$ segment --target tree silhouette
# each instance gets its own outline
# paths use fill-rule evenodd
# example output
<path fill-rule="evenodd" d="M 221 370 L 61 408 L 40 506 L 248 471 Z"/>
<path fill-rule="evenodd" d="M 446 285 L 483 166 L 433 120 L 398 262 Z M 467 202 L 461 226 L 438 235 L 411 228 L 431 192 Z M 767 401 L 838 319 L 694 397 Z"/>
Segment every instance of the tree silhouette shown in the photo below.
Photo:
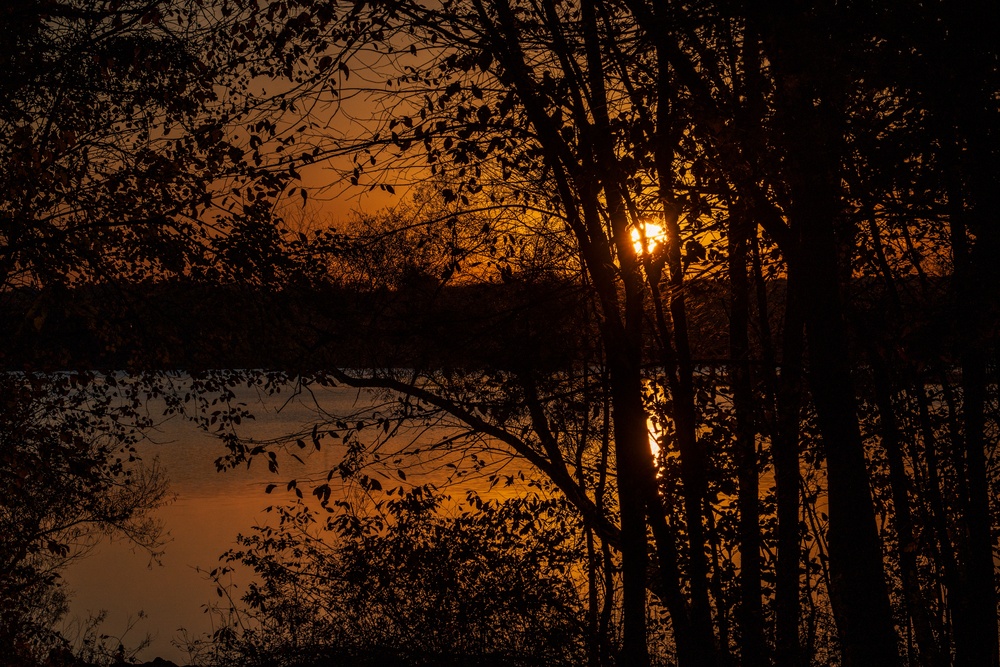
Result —
<path fill-rule="evenodd" d="M 134 445 L 149 422 L 136 395 L 157 391 L 155 379 L 118 383 L 114 374 L 69 371 L 49 377 L 33 373 L 38 370 L 62 370 L 90 361 L 70 355 L 80 342 L 47 336 L 53 321 L 84 322 L 74 334 L 92 333 L 95 345 L 112 355 L 122 347 L 134 353 L 123 361 L 137 369 L 163 363 L 131 307 L 136 284 L 161 281 L 172 276 L 235 279 L 219 261 L 239 257 L 241 266 L 251 268 L 276 235 L 276 217 L 253 198 L 273 195 L 288 175 L 270 165 L 258 170 L 234 142 L 229 121 L 237 115 L 245 120 L 253 103 L 237 86 L 250 68 L 232 69 L 241 57 L 230 43 L 231 26 L 248 17 L 245 11 L 209 20 L 200 2 L 128 0 L 117 2 L 18 0 L 0 8 L 0 288 L 4 317 L 3 366 L 4 374 L 0 412 L 0 473 L 4 480 L 0 587 L 4 660 L 31 665 L 60 643 L 51 626 L 58 618 L 41 618 L 40 610 L 60 616 L 58 572 L 67 561 L 85 552 L 99 534 L 118 535 L 155 554 L 161 545 L 159 528 L 148 514 L 166 498 L 162 471 L 137 461 Z M 245 188 L 239 207 L 219 208 L 226 186 Z M 102 311 L 78 297 L 87 288 L 106 296 Z M 57 347 L 35 357 L 22 353 L 47 344 Z M 116 304 L 127 316 L 101 320 Z M 272 274 L 281 270 L 278 261 L 267 261 Z"/>
<path fill-rule="evenodd" d="M 593 664 L 649 665 L 653 608 L 663 605 L 680 665 L 997 664 L 996 518 L 996 261 L 997 52 L 989 36 L 995 13 L 972 4 L 957 10 L 939 2 L 873 7 L 830 2 L 785 2 L 765 7 L 719 2 L 492 0 L 335 4 L 285 0 L 255 10 L 235 3 L 127 5 L 96 11 L 86 5 L 22 3 L 7 11 L 18 36 L 5 44 L 3 209 L 9 231 L 0 250 L 7 285 L 46 289 L 112 277 L 156 281 L 173 275 L 244 285 L 346 287 L 357 291 L 364 316 L 302 306 L 304 354 L 352 341 L 355 365 L 322 369 L 298 381 L 366 388 L 386 398 L 375 411 L 325 420 L 297 440 L 346 444 L 344 462 L 314 489 L 326 508 L 337 472 L 376 498 L 387 492 L 374 476 L 432 451 L 467 454 L 473 472 L 500 480 L 484 455 L 501 451 L 531 465 L 580 518 L 572 531 L 586 555 L 586 613 Z M 423 189 L 404 208 L 361 216 L 352 228 L 289 235 L 274 211 L 281 200 L 316 196 L 297 180 L 302 169 L 324 165 L 341 177 L 340 185 L 394 193 L 418 181 Z M 452 429 L 436 445 L 397 446 L 398 430 L 431 423 Z M 227 432 L 231 463 L 269 451 Z M 606 652 L 615 613 L 623 631 L 617 656 Z M 27 331 L 45 320 L 41 299 L 24 318 Z M 203 388 L 225 392 L 225 377 Z"/>
<path fill-rule="evenodd" d="M 899 664 L 900 632 L 916 632 L 921 658 L 932 662 L 950 653 L 948 631 L 923 617 L 905 504 L 931 508 L 941 490 L 939 477 L 916 502 L 906 493 L 907 477 L 935 456 L 932 427 L 902 465 L 893 423 L 902 418 L 899 377 L 909 376 L 924 408 L 905 417 L 927 422 L 942 407 L 924 393 L 952 357 L 963 367 L 961 387 L 950 388 L 954 447 L 948 467 L 965 490 L 962 546 L 939 534 L 941 555 L 954 571 L 956 661 L 988 658 L 996 652 L 995 630 L 969 634 L 973 617 L 995 627 L 995 585 L 962 594 L 968 566 L 979 581 L 994 581 L 985 537 L 990 513 L 985 462 L 993 447 L 984 427 L 992 354 L 992 274 L 974 265 L 992 246 L 992 226 L 973 221 L 988 198 L 995 105 L 995 50 L 970 32 L 978 11 L 950 14 L 941 5 L 869 9 L 822 3 L 789 3 L 765 9 L 715 3 L 495 2 L 375 5 L 363 16 L 378 28 L 356 38 L 391 55 L 367 70 L 361 57 L 336 70 L 385 77 L 371 92 L 388 111 L 345 176 L 353 183 L 394 188 L 399 173 L 382 165 L 411 167 L 422 156 L 453 214 L 436 223 L 453 227 L 468 208 L 518 213 L 522 225 L 507 234 L 556 236 L 571 251 L 561 270 L 580 275 L 596 306 L 596 361 L 605 373 L 619 511 L 610 526 L 591 487 L 577 483 L 567 435 L 552 426 L 569 377 L 582 383 L 588 360 L 561 378 L 525 371 L 480 380 L 481 393 L 456 391 L 452 378 L 433 372 L 328 373 L 336 382 L 393 390 L 506 443 L 552 478 L 598 533 L 622 553 L 624 638 L 622 661 L 645 665 L 647 588 L 668 608 L 682 665 L 739 660 L 764 665 L 774 659 L 785 665 L 810 659 L 799 645 L 803 608 L 815 601 L 801 590 L 802 540 L 821 550 L 819 564 L 837 627 L 844 664 Z M 712 409 L 702 397 L 688 319 L 694 271 L 728 285 L 732 440 L 716 450 L 704 429 Z M 873 303 L 857 292 L 875 277 L 889 300 L 916 282 L 953 281 L 964 333 L 952 339 L 892 342 L 898 323 L 867 320 Z M 714 503 L 734 482 L 718 475 L 737 475 L 740 595 L 727 594 Z M 884 485 L 868 428 L 878 418 L 896 510 L 896 555 L 884 553 L 878 518 Z M 648 448 L 647 418 L 652 414 L 665 426 L 661 446 L 676 455 L 680 507 L 670 504 Z M 765 521 L 758 496 L 761 465 L 775 467 L 778 564 L 762 564 Z M 801 533 L 800 512 L 816 512 L 815 500 L 799 501 L 804 454 L 821 462 L 824 478 L 816 491 L 828 502 L 809 535 Z M 464 239 L 442 281 L 490 279 L 472 240 Z M 659 254 L 636 252 L 630 235 L 652 216 L 667 232 Z M 514 401 L 499 418 L 476 408 L 496 384 Z M 764 578 L 776 576 L 774 640 L 764 621 Z M 876 339 L 895 348 L 889 377 L 865 346 Z M 926 291 L 895 312 L 908 323 L 936 296 Z M 964 103 L 930 92 L 954 75 Z M 941 51 L 961 34 L 969 67 Z M 907 607 L 894 609 L 897 563 Z M 737 468 L 724 474 L 720 457 L 731 450 Z M 979 160 L 975 174 L 948 167 Z M 781 303 L 773 303 L 767 285 L 781 286 Z M 480 238 L 488 244 L 495 228 L 487 223 Z M 728 604 L 741 608 L 732 629 Z M 774 459 L 758 459 L 761 445 Z M 937 211 L 951 201 L 948 219 Z M 648 550 L 657 554 L 650 574 Z"/>

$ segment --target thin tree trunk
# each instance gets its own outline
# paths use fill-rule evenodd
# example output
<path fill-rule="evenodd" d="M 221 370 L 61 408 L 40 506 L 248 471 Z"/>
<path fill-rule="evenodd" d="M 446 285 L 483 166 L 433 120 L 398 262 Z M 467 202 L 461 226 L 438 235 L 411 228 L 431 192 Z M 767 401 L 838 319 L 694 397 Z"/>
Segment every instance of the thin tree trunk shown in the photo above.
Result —
<path fill-rule="evenodd" d="M 948 634 L 954 636 L 956 627 L 965 627 L 965 616 L 967 605 L 963 602 L 964 598 L 960 569 L 955 556 L 955 547 L 951 538 L 951 522 L 946 510 L 942 490 L 942 480 L 938 452 L 938 444 L 930 414 L 929 401 L 922 379 L 918 378 L 914 391 L 914 397 L 917 403 L 919 424 L 924 445 L 924 457 L 927 467 L 927 495 L 932 527 L 938 544 L 937 555 L 937 563 L 941 576 L 942 582 L 948 593 L 948 604 L 943 608 L 946 623 Z M 950 652 L 948 638 L 943 636 L 938 641 L 945 653 Z"/>
<path fill-rule="evenodd" d="M 732 662 L 732 656 L 730 650 L 730 643 L 731 629 L 729 613 L 731 606 L 723 591 L 722 574 L 718 566 L 721 554 L 721 539 L 710 502 L 706 499 L 705 504 L 705 513 L 707 520 L 707 534 L 714 567 L 710 581 L 711 589 L 716 601 L 717 608 L 718 646 L 719 664 L 729 666 Z"/>
<path fill-rule="evenodd" d="M 907 623 L 908 655 L 912 658 L 916 653 L 919 664 L 930 667 L 944 664 L 944 657 L 935 641 L 931 623 L 919 581 L 917 562 L 917 545 L 910 505 L 910 481 L 905 468 L 889 366 L 890 361 L 879 342 L 897 337 L 897 333 L 883 324 L 881 330 L 861 336 L 869 341 L 869 360 L 873 379 L 874 397 L 879 416 L 879 431 L 889 470 L 888 478 L 893 505 L 892 524 L 896 533 L 896 558 L 899 565 L 904 607 L 911 622 Z M 877 220 L 870 206 L 866 214 L 871 242 L 875 253 L 874 266 L 884 285 L 887 299 L 885 322 L 902 322 L 901 302 L 895 279 L 886 257 Z M 916 640 L 916 650 L 911 646 Z"/>
<path fill-rule="evenodd" d="M 767 297 L 758 250 L 754 245 L 754 266 L 765 369 L 774 407 L 771 446 L 775 472 L 777 528 L 777 549 L 775 603 L 775 661 L 777 665 L 794 667 L 801 664 L 799 625 L 801 610 L 800 570 L 802 554 L 800 523 L 799 425 L 802 402 L 802 367 L 804 328 L 797 278 L 790 271 L 786 278 L 781 370 L 778 377 L 768 318 Z"/>
<path fill-rule="evenodd" d="M 691 357 L 685 299 L 685 290 L 681 252 L 680 228 L 678 223 L 679 211 L 661 182 L 661 201 L 664 207 L 665 249 L 669 291 L 668 301 L 676 362 L 676 373 L 670 372 L 675 435 L 679 451 L 684 504 L 687 530 L 692 622 L 701 642 L 708 642 L 711 636 L 712 617 L 708 591 L 709 569 L 705 550 L 706 538 L 704 526 L 703 503 L 707 493 L 706 464 L 704 450 L 698 443 L 693 373 L 694 369 Z M 666 156 L 660 155 L 657 159 L 661 178 L 667 178 Z"/>
<path fill-rule="evenodd" d="M 966 500 L 966 520 L 968 528 L 968 562 L 966 566 L 966 585 L 968 593 L 968 634 L 964 637 L 956 637 L 956 664 L 960 667 L 976 665 L 995 667 L 998 663 L 996 575 L 992 547 L 990 515 L 990 500 L 985 457 L 984 419 L 986 384 L 985 358 L 971 351 L 963 359 L 962 370 L 964 445 L 968 483 L 968 496 Z"/>
<path fill-rule="evenodd" d="M 688 545 L 688 572 L 690 581 L 691 621 L 695 644 L 701 657 L 699 664 L 707 667 L 717 663 L 709 590 L 709 568 L 705 550 L 706 538 L 704 525 L 703 504 L 707 493 L 706 462 L 704 452 L 697 440 L 697 423 L 692 362 L 687 319 L 679 221 L 680 208 L 673 195 L 674 168 L 675 120 L 671 106 L 673 91 L 667 57 L 663 49 L 658 46 L 657 86 L 659 99 L 654 140 L 654 157 L 659 185 L 665 235 L 664 260 L 669 288 L 667 302 L 670 315 L 672 340 L 668 339 L 658 292 L 654 291 L 653 297 L 658 309 L 657 315 L 664 340 L 664 349 L 670 356 L 664 360 L 672 400 L 675 437 L 679 451 Z M 658 276 L 650 282 L 658 283 Z"/>
<path fill-rule="evenodd" d="M 875 399 L 879 414 L 881 441 L 886 454 L 889 470 L 889 480 L 894 510 L 893 514 L 901 581 L 906 610 L 911 619 L 919 654 L 919 663 L 928 667 L 934 667 L 945 664 L 935 641 L 923 594 L 920 587 L 918 574 L 916 540 L 910 508 L 909 493 L 910 484 L 906 473 L 897 421 L 891 394 L 891 383 L 883 360 L 876 358 L 872 361 Z"/>
<path fill-rule="evenodd" d="M 676 534 L 668 525 L 666 512 L 658 489 L 654 488 L 648 499 L 649 519 L 653 532 L 660 564 L 660 575 L 664 591 L 667 595 L 664 601 L 671 614 L 680 664 L 700 665 L 715 664 L 716 654 L 713 629 L 710 616 L 704 613 L 695 617 L 679 588 L 681 577 L 678 559 Z M 652 271 L 649 280 L 654 308 L 654 317 L 661 340 L 664 366 L 672 394 L 678 394 L 677 364 L 669 329 L 663 310 L 663 301 L 659 286 L 659 271 Z M 719 626 L 721 638 L 727 637 L 724 620 L 720 618 Z M 708 605 L 706 587 L 706 598 L 704 605 Z"/>

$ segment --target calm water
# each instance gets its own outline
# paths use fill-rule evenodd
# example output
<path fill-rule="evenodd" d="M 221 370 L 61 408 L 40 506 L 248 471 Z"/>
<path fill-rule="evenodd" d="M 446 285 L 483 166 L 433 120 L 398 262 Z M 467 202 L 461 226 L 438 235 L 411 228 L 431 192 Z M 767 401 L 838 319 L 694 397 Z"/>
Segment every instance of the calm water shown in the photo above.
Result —
<path fill-rule="evenodd" d="M 271 496 L 264 493 L 267 484 L 324 475 L 341 460 L 342 450 L 325 444 L 320 451 L 295 449 L 305 463 L 300 463 L 288 455 L 279 455 L 280 470 L 276 475 L 269 472 L 263 457 L 250 466 L 218 473 L 213 462 L 226 451 L 220 442 L 181 418 L 171 418 L 152 431 L 140 450 L 145 461 L 156 457 L 168 475 L 175 501 L 157 511 L 171 537 L 160 565 L 150 562 L 148 556 L 120 542 L 101 542 L 91 555 L 71 565 L 64 576 L 74 594 L 70 605 L 70 623 L 103 609 L 109 613 L 101 631 L 118 637 L 141 610 L 145 615 L 126 636 L 126 645 L 135 644 L 149 633 L 153 643 L 139 657 L 144 660 L 159 656 L 185 665 L 188 655 L 175 645 L 185 632 L 194 636 L 212 632 L 214 626 L 205 606 L 220 602 L 215 587 L 203 573 L 217 566 L 220 554 L 234 546 L 237 534 L 248 532 L 253 525 L 267 522 L 271 515 L 263 510 L 274 503 L 294 500 L 281 484 Z M 238 400 L 245 401 L 257 418 L 243 424 L 241 435 L 261 439 L 278 437 L 301 431 L 321 413 L 351 413 L 371 405 L 373 398 L 352 388 L 329 388 L 317 394 L 265 397 L 248 388 L 237 392 Z M 446 475 L 439 462 L 424 466 L 423 476 L 408 469 L 408 481 L 444 483 Z M 402 432 L 397 438 L 400 444 L 432 440 L 442 430 Z M 240 592 L 247 574 L 234 580 Z M 464 482 L 463 487 L 484 485 L 481 481 Z M 150 404 L 152 413 L 163 408 Z M 462 488 L 452 495 L 462 497 Z"/>

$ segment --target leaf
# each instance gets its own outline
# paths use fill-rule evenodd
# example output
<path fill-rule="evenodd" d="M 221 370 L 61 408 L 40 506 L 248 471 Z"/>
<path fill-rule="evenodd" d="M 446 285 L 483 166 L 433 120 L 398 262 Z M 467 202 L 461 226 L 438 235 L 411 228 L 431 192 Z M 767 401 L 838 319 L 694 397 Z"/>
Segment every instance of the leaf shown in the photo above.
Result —
<path fill-rule="evenodd" d="M 481 70 L 485 72 L 489 69 L 493 62 L 494 58 L 492 53 L 488 51 L 482 51 L 477 58 L 477 64 Z"/>
<path fill-rule="evenodd" d="M 344 74 L 344 78 L 345 80 L 349 79 L 350 71 L 348 66 L 343 62 L 338 63 L 338 67 Z"/>
<path fill-rule="evenodd" d="M 265 493 L 268 494 L 272 493 L 277 486 L 276 484 L 268 484 L 266 488 L 265 489 Z"/>
<path fill-rule="evenodd" d="M 706 250 L 704 246 L 697 241 L 692 239 L 687 241 L 685 245 L 685 253 L 689 261 L 699 260 L 702 261 L 706 258 Z"/>

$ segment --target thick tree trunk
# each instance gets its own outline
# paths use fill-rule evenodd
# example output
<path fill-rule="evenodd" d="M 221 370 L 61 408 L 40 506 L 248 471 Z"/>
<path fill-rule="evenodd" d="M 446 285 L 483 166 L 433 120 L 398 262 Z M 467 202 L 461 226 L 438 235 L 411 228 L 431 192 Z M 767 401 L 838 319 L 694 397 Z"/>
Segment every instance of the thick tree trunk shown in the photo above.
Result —
<path fill-rule="evenodd" d="M 753 385 L 750 371 L 749 326 L 749 284 L 747 268 L 748 254 L 748 222 L 737 215 L 729 233 L 729 266 L 731 311 L 729 331 L 730 345 L 730 382 L 732 386 L 735 421 L 735 457 L 737 462 L 740 552 L 740 588 L 739 629 L 741 661 L 744 667 L 758 667 L 768 664 L 767 646 L 764 638 L 761 575 L 761 533 L 759 515 L 759 475 L 756 445 L 756 432 L 753 413 Z"/>
<path fill-rule="evenodd" d="M 975 664 L 990 667 L 1000 667 L 1000 640 L 997 623 L 998 608 L 996 567 L 994 562 L 987 460 L 986 412 L 988 351 L 996 336 L 996 319 L 1000 314 L 997 297 L 1000 286 L 1000 271 L 997 258 L 1000 251 L 1000 237 L 996 218 L 1000 205 L 1000 181 L 996 174 L 996 162 L 1000 157 L 1000 142 L 995 133 L 985 132 L 981 129 L 996 124 L 997 114 L 983 111 L 996 106 L 976 96 L 966 100 L 968 107 L 959 110 L 959 118 L 969 146 L 966 173 L 971 201 L 961 215 L 967 215 L 968 228 L 976 240 L 966 257 L 954 256 L 957 288 L 961 309 L 958 314 L 962 330 L 961 379 L 965 461 L 968 491 L 966 510 L 969 550 L 967 568 L 969 614 L 968 643 L 962 647 L 956 635 L 956 664 L 962 666 Z M 986 94 L 993 98 L 995 89 L 990 88 Z M 975 24 L 963 26 L 975 32 Z M 958 191 L 952 191 L 951 197 L 960 196 Z"/>
<path fill-rule="evenodd" d="M 626 368 L 623 376 L 611 377 L 614 407 L 616 470 L 621 522 L 622 573 L 623 583 L 623 645 L 621 659 L 623 664 L 645 667 L 649 664 L 646 623 L 646 572 L 648 565 L 645 500 L 643 489 L 648 482 L 643 473 L 643 467 L 650 467 L 648 441 L 638 373 L 628 373 Z"/>
<path fill-rule="evenodd" d="M 827 461 L 829 513 L 829 547 L 832 606 L 840 634 L 844 667 L 899 665 L 897 641 L 887 589 L 858 416 L 839 285 L 842 267 L 839 241 L 852 238 L 849 229 L 838 240 L 837 227 L 842 206 L 840 168 L 845 130 L 843 126 L 846 82 L 839 78 L 829 26 L 817 25 L 813 16 L 780 15 L 770 12 L 773 25 L 766 41 L 776 77 L 777 118 L 786 162 L 784 175 L 788 185 L 787 217 L 795 240 L 782 249 L 801 282 L 808 353 L 809 382 Z"/>
<path fill-rule="evenodd" d="M 966 531 L 959 542 L 963 594 L 955 605 L 954 626 L 956 665 L 963 667 L 974 665 L 1000 666 L 1000 650 L 998 646 L 996 573 L 992 549 L 989 486 L 986 465 L 985 407 L 987 394 L 986 369 L 989 349 L 996 341 L 996 322 L 1000 314 L 998 301 L 1000 237 L 996 219 L 1000 204 L 1000 179 L 995 166 L 1000 158 L 997 105 L 996 30 L 1000 17 L 993 3 L 962 3 L 939 10 L 943 38 L 935 41 L 928 50 L 943 63 L 956 64 L 927 79 L 923 91 L 934 126 L 947 189 L 953 257 L 957 332 L 960 343 L 962 402 L 961 443 L 964 456 L 965 488 L 963 504 Z"/>
<path fill-rule="evenodd" d="M 828 215 L 825 226 L 819 210 L 802 223 L 804 251 L 800 268 L 806 289 L 804 293 L 811 392 L 813 396 L 827 460 L 829 511 L 829 539 L 832 604 L 842 642 L 844 662 L 848 667 L 875 665 L 891 666 L 899 663 L 897 640 L 888 597 L 863 445 L 859 428 L 855 394 L 845 342 L 838 287 L 834 237 Z"/>
<path fill-rule="evenodd" d="M 956 667 L 979 665 L 995 667 L 1000 664 L 998 648 L 996 575 L 992 547 L 989 488 L 986 468 L 985 437 L 986 357 L 983 338 L 990 325 L 985 318 L 995 308 L 993 295 L 997 287 L 997 271 L 994 267 L 1000 244 L 993 219 L 982 214 L 980 206 L 966 207 L 963 198 L 963 185 L 954 174 L 949 180 L 949 205 L 954 272 L 955 296 L 961 344 L 961 421 L 954 426 L 954 438 L 962 444 L 963 461 L 956 463 L 959 470 L 964 468 L 963 503 L 966 533 L 959 541 L 961 568 L 960 595 L 957 600 L 954 624 Z M 970 178 L 979 190 L 980 199 L 992 202 L 998 196 L 977 178 Z M 960 140 L 944 145 L 950 155 L 960 158 Z M 971 227 L 977 243 L 970 250 L 967 230 Z M 985 168 L 985 159 L 971 168 Z"/>

